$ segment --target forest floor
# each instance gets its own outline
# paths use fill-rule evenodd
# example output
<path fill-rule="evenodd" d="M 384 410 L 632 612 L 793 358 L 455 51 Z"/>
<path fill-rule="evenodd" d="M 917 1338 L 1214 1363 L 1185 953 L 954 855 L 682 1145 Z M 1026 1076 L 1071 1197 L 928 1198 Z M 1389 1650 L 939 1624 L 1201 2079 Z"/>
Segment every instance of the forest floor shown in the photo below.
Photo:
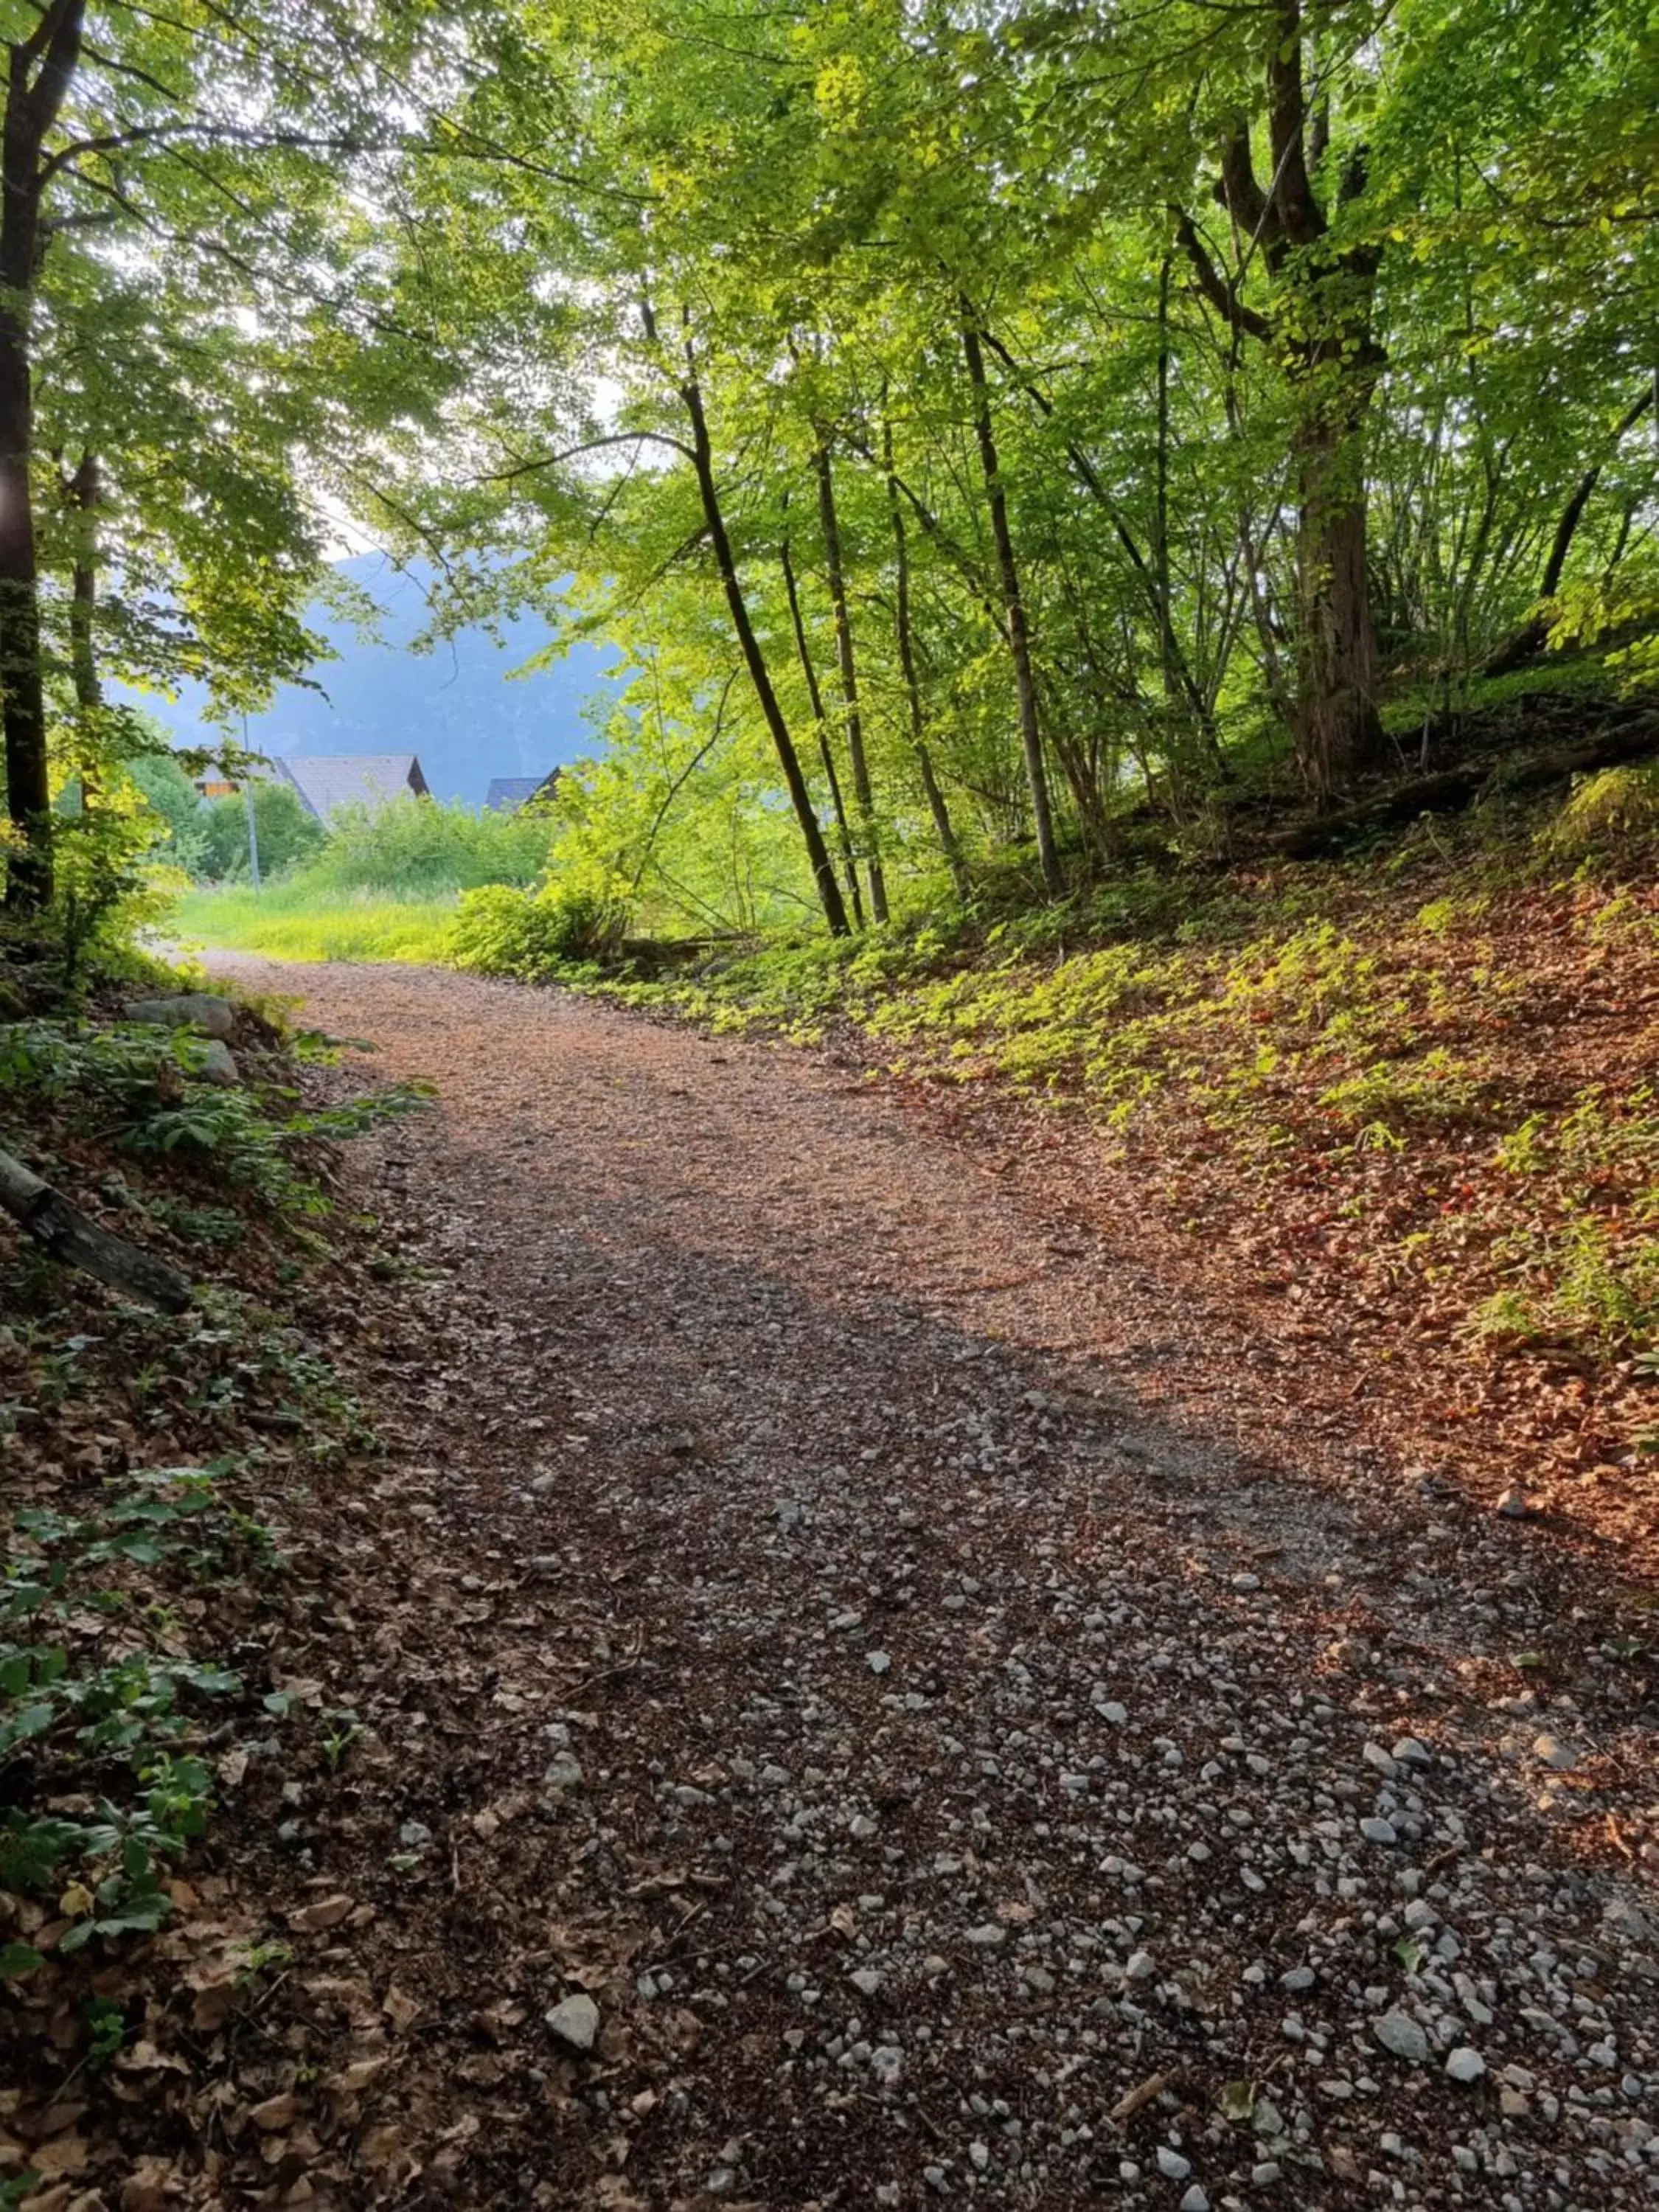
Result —
<path fill-rule="evenodd" d="M 1099 1171 L 1080 1124 L 971 1111 L 820 1054 L 704 1036 L 564 996 L 409 968 L 289 969 L 240 957 L 215 966 L 251 991 L 304 994 L 306 1020 L 376 1046 L 375 1074 L 434 1080 L 438 1109 L 361 1140 L 347 1185 L 400 1267 L 331 1315 L 332 1350 L 380 1440 L 331 1480 L 273 1674 L 301 1700 L 322 1680 L 364 1732 L 303 1782 L 256 1758 L 192 1876 L 198 1920 L 282 1941 L 290 1956 L 269 1990 L 179 2029 L 162 2006 L 78 2129 L 88 2143 L 38 2203 L 149 2212 L 223 2202 L 843 2212 L 951 2198 L 1020 2207 L 1649 2204 L 1659 2186 L 1659 1814 L 1645 1589 L 1593 1534 L 1494 1513 L 1488 1476 L 1413 1460 L 1410 1425 L 1298 1350 L 1297 1316 L 1265 1325 Z"/>

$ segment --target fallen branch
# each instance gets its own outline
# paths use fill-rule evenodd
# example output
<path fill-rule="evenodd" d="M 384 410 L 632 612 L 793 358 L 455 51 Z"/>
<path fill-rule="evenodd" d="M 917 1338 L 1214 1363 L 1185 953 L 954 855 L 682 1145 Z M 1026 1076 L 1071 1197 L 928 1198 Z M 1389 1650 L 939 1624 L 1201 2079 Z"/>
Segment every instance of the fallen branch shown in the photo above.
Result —
<path fill-rule="evenodd" d="M 193 1289 L 186 1278 L 141 1249 L 100 1229 L 14 1156 L 0 1149 L 0 1205 L 33 1240 L 62 1263 L 81 1270 L 161 1311 L 179 1312 L 190 1304 Z"/>
<path fill-rule="evenodd" d="M 1277 850 L 1291 859 L 1310 858 L 1353 836 L 1414 818 L 1425 813 L 1450 811 L 1468 805 L 1494 781 L 1508 791 L 1535 788 L 1659 751 L 1659 714 L 1644 714 L 1579 744 L 1526 758 L 1493 760 L 1491 756 L 1396 785 L 1370 799 L 1297 825 L 1273 840 Z"/>

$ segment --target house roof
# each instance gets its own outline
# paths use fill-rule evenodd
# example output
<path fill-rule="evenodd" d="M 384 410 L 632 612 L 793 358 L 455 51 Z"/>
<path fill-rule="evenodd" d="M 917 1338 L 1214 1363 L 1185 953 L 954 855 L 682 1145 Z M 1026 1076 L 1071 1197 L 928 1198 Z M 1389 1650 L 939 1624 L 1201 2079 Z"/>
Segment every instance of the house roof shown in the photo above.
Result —
<path fill-rule="evenodd" d="M 495 778 L 489 782 L 484 804 L 487 811 L 514 813 L 537 796 L 552 793 L 556 788 L 562 771 L 556 765 L 544 776 Z"/>
<path fill-rule="evenodd" d="M 542 778 L 530 777 L 493 778 L 489 785 L 484 804 L 487 811 L 507 812 L 515 811 L 540 788 Z"/>
<path fill-rule="evenodd" d="M 343 805 L 379 808 L 409 793 L 426 796 L 428 788 L 416 756 L 411 753 L 349 756 L 282 756 L 271 763 L 293 787 L 309 813 L 322 822 Z"/>

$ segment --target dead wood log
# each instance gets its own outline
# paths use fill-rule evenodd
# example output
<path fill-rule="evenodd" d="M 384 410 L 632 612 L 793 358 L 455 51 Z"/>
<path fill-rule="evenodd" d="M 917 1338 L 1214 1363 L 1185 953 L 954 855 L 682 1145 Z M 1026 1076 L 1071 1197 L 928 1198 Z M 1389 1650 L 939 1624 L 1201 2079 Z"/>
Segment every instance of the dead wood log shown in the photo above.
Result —
<path fill-rule="evenodd" d="M 178 1313 L 188 1306 L 193 1295 L 191 1282 L 170 1266 L 137 1247 L 100 1229 L 13 1155 L 0 1149 L 0 1206 L 35 1241 L 60 1262 L 88 1273 L 106 1285 L 161 1311 Z"/>
<path fill-rule="evenodd" d="M 1469 804 L 1495 781 L 1507 790 L 1533 789 L 1659 751 L 1659 713 L 1636 717 L 1580 744 L 1526 757 L 1479 759 L 1393 786 L 1371 798 L 1296 825 L 1273 840 L 1275 849 L 1291 859 L 1310 858 L 1355 836 L 1413 819 L 1425 813 L 1450 811 Z"/>

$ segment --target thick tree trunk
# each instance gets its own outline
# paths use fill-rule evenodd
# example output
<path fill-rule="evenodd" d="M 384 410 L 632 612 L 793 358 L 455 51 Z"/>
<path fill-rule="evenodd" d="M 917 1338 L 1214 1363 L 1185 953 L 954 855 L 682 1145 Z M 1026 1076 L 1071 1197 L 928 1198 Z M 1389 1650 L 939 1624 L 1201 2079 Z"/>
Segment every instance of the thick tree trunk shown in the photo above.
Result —
<path fill-rule="evenodd" d="M 33 441 L 30 331 L 32 299 L 41 246 L 40 213 L 45 184 L 40 152 L 78 64 L 85 0 L 52 0 L 28 37 L 9 45 L 3 125 L 0 126 L 0 724 L 3 728 L 9 820 L 23 843 L 9 860 L 5 904 L 12 913 L 34 913 L 51 901 L 53 887 L 47 734 L 41 664 L 37 561 L 30 467 Z"/>
<path fill-rule="evenodd" d="M 1065 884 L 1055 842 L 1027 622 L 1001 479 L 980 336 L 970 303 L 963 297 L 959 303 L 964 356 L 973 396 L 975 425 L 998 561 L 1003 605 L 1004 632 L 1013 668 L 1024 765 L 1040 867 L 1046 890 L 1052 897 L 1063 896 Z"/>
<path fill-rule="evenodd" d="M 701 387 L 694 370 L 689 367 L 681 391 L 692 428 L 692 456 L 705 521 L 740 651 L 780 761 L 826 920 L 833 935 L 851 934 L 847 910 L 788 726 L 773 687 L 763 650 L 750 621 L 720 504 Z"/>
<path fill-rule="evenodd" d="M 88 1273 L 105 1284 L 162 1311 L 180 1312 L 190 1304 L 193 1293 L 187 1279 L 166 1263 L 131 1244 L 101 1230 L 14 1156 L 0 1149 L 0 1206 L 36 1242 L 63 1263 Z"/>
<path fill-rule="evenodd" d="M 926 720 L 912 629 L 908 539 L 897 480 L 894 470 L 890 423 L 884 422 L 884 465 L 896 551 L 896 631 L 898 655 L 906 692 L 912 743 L 937 836 L 959 899 L 965 904 L 971 896 L 971 881 L 926 738 Z"/>
<path fill-rule="evenodd" d="M 805 627 L 787 535 L 780 544 L 780 561 L 799 658 L 804 675 L 818 739 L 820 756 L 830 791 L 855 926 L 861 932 L 865 926 L 861 890 L 850 825 L 834 755 L 823 698 Z"/>
<path fill-rule="evenodd" d="M 879 846 L 879 834 L 866 757 L 858 691 L 854 649 L 845 585 L 838 517 L 835 501 L 832 465 L 827 439 L 819 430 L 813 458 L 828 580 L 834 615 L 838 668 L 855 804 L 865 853 L 872 919 L 879 927 L 890 918 Z"/>
<path fill-rule="evenodd" d="M 1297 547 L 1299 608 L 1298 753 L 1304 773 L 1322 793 L 1378 764 L 1385 754 L 1385 740 L 1376 700 L 1376 649 L 1369 599 L 1365 503 L 1357 434 L 1343 440 L 1316 426 L 1304 439 L 1302 453 L 1302 496 Z"/>

